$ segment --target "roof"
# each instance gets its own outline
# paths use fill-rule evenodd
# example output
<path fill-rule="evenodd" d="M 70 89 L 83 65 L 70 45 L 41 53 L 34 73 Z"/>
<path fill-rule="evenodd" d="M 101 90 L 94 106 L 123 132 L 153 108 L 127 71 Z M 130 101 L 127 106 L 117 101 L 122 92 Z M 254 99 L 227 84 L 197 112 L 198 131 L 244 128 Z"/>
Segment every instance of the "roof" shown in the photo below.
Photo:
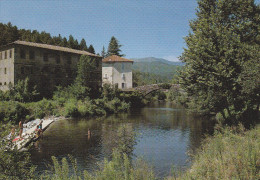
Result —
<path fill-rule="evenodd" d="M 108 57 L 107 57 L 102 60 L 102 62 L 108 63 L 111 62 L 129 62 L 133 63 L 135 61 L 131 60 L 124 58 L 123 58 L 119 56 L 113 55 Z"/>
<path fill-rule="evenodd" d="M 61 51 L 71 53 L 83 55 L 87 55 L 92 56 L 100 57 L 100 56 L 90 53 L 86 51 L 78 50 L 65 47 L 58 46 L 45 44 L 40 43 L 36 43 L 24 41 L 17 40 L 10 44 L 16 44 L 28 46 L 41 48 L 53 50 L 57 51 Z"/>

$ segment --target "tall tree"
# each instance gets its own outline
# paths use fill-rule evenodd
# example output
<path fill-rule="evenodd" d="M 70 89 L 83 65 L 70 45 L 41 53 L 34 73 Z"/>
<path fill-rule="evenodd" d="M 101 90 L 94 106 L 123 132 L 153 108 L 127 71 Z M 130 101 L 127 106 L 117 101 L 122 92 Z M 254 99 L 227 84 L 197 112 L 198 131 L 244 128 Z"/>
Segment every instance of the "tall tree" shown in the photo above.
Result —
<path fill-rule="evenodd" d="M 107 55 L 104 45 L 103 48 L 101 52 L 101 55 L 104 59 Z"/>
<path fill-rule="evenodd" d="M 120 49 L 122 45 L 120 45 L 117 39 L 113 36 L 112 36 L 110 41 L 109 44 L 108 49 L 107 56 L 116 55 L 121 57 L 125 55 L 121 54 L 120 55 L 121 50 L 122 49 Z"/>
<path fill-rule="evenodd" d="M 88 49 L 88 47 L 87 47 L 85 39 L 83 38 L 81 41 L 79 47 L 80 45 L 80 50 L 82 50 L 87 51 Z"/>
<path fill-rule="evenodd" d="M 67 46 L 70 48 L 74 49 L 75 47 L 75 41 L 73 36 L 71 35 L 70 34 Z"/>
<path fill-rule="evenodd" d="M 78 65 L 77 78 L 76 76 L 75 84 L 77 84 L 81 86 L 89 87 L 89 86 L 92 81 L 92 72 L 96 70 L 97 67 L 96 66 L 95 60 L 90 58 L 89 56 L 82 55 L 80 58 Z"/>
<path fill-rule="evenodd" d="M 95 50 L 92 44 L 91 44 L 88 49 L 88 53 L 89 52 L 93 54 L 95 54 Z"/>
<path fill-rule="evenodd" d="M 250 98 L 243 90 L 243 83 L 240 81 L 243 70 L 247 62 L 254 61 L 258 58 L 256 63 L 260 63 L 259 56 L 257 58 L 255 49 L 259 50 L 259 35 L 258 31 L 259 25 L 259 6 L 255 5 L 253 0 L 198 0 L 197 18 L 190 23 L 191 33 L 185 39 L 187 47 L 181 57 L 182 61 L 186 63 L 184 70 L 180 75 L 181 79 L 180 82 L 183 87 L 191 98 L 190 106 L 203 113 L 221 113 L 226 122 L 233 120 L 236 124 L 238 120 L 247 119 L 248 112 L 258 113 L 259 102 L 252 101 L 251 98 L 256 99 L 259 95 L 255 94 Z"/>

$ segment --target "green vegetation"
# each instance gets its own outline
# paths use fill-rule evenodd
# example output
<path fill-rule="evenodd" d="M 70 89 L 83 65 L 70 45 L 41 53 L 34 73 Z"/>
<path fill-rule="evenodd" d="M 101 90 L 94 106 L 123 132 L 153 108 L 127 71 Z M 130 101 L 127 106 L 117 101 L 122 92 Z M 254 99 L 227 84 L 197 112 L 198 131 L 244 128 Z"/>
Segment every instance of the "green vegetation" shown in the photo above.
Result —
<path fill-rule="evenodd" d="M 260 175 L 260 150 L 260 143 L 259 139 L 260 133 L 260 126 L 256 127 L 256 128 L 246 132 L 242 125 L 238 127 L 227 127 L 223 129 L 222 128 L 216 131 L 214 137 L 208 137 L 204 142 L 199 152 L 195 156 L 191 168 L 185 173 L 175 179 L 259 179 Z"/>
<path fill-rule="evenodd" d="M 120 45 L 118 40 L 113 36 L 112 36 L 109 43 L 108 49 L 106 55 L 107 56 L 116 55 L 121 57 L 125 55 L 119 53 L 121 52 L 120 47 L 123 45 Z"/>
<path fill-rule="evenodd" d="M 7 140 L 4 141 L 3 138 L 4 137 L 8 134 L 11 128 L 11 123 L 3 124 L 0 121 L 0 128 L 1 126 L 0 135 L 0 140 L 1 138 L 0 145 L 0 179 L 10 179 L 14 180 L 29 179 L 34 179 L 35 177 L 34 172 L 36 167 L 32 165 L 31 161 L 30 160 L 30 154 L 27 152 L 19 152 L 14 146 L 14 150 L 10 151 L 6 151 L 6 148 L 13 148 L 12 143 L 11 143 Z"/>
<path fill-rule="evenodd" d="M 5 45 L 9 43 L 11 43 L 17 40 L 27 41 L 30 42 L 41 43 L 45 44 L 54 45 L 75 49 L 87 51 L 91 53 L 95 53 L 95 51 L 93 45 L 90 45 L 88 49 L 86 42 L 84 38 L 81 40 L 80 45 L 78 42 L 71 34 L 68 41 L 66 37 L 62 37 L 60 34 L 57 36 L 51 36 L 50 33 L 46 33 L 45 31 L 39 32 L 36 30 L 31 30 L 19 29 L 15 26 L 13 26 L 10 22 L 6 24 L 0 23 L 0 30 L 1 34 L 0 39 L 0 46 Z"/>
<path fill-rule="evenodd" d="M 171 62 L 166 63 L 166 62 L 155 59 L 154 61 L 149 61 L 149 59 L 143 59 L 145 60 L 134 61 L 133 66 L 133 85 L 136 86 L 151 84 L 163 83 L 167 83 L 171 82 L 174 76 L 178 74 L 178 71 L 182 69 L 182 66 L 171 64 Z"/>
<path fill-rule="evenodd" d="M 115 150 L 112 155 L 112 160 L 109 161 L 105 158 L 103 165 L 99 167 L 101 168 L 93 173 L 88 173 L 86 170 L 82 172 L 78 172 L 77 167 L 76 161 L 69 157 L 70 161 L 74 168 L 69 169 L 68 161 L 66 158 L 62 158 L 61 163 L 54 157 L 52 157 L 53 163 L 53 170 L 41 176 L 42 179 L 53 180 L 57 180 L 70 179 L 75 180 L 79 179 L 90 180 L 97 180 L 104 179 L 102 180 L 112 179 L 110 180 L 119 179 L 117 180 L 126 179 L 128 180 L 143 179 L 151 180 L 156 179 L 154 174 L 151 168 L 145 163 L 139 160 L 132 164 L 126 154 L 121 155 L 118 151 Z"/>
<path fill-rule="evenodd" d="M 237 124 L 240 122 L 252 121 L 258 118 L 260 98 L 259 74 L 260 70 L 259 52 L 260 48 L 259 43 L 259 11 L 260 6 L 255 4 L 254 0 L 239 0 L 235 1 L 231 0 L 199 0 L 198 5 L 197 18 L 190 22 L 191 32 L 185 39 L 187 47 L 181 57 L 182 61 L 186 63 L 184 68 L 180 75 L 180 84 L 187 94 L 188 98 L 186 104 L 193 110 L 202 114 L 211 114 L 215 115 L 220 113 L 224 123 Z"/>

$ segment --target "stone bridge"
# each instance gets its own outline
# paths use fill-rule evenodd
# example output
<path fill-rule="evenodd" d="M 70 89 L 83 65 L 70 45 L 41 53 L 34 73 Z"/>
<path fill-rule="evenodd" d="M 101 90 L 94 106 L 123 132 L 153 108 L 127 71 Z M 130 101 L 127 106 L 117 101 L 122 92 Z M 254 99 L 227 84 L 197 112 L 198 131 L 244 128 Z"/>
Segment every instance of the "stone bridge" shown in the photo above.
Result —
<path fill-rule="evenodd" d="M 151 93 L 158 90 L 167 91 L 170 89 L 179 89 L 179 85 L 177 84 L 168 84 L 162 83 L 164 84 L 155 84 L 140 86 L 130 89 L 126 89 L 125 91 L 137 91 L 143 94 L 143 96 L 146 96 Z"/>

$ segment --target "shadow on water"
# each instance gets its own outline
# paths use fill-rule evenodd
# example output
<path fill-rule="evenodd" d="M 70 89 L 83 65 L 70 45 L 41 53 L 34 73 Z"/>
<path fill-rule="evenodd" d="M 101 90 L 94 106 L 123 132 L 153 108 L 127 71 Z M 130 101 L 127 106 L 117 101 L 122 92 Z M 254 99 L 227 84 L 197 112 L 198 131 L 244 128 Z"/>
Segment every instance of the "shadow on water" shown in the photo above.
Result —
<path fill-rule="evenodd" d="M 134 158 L 142 158 L 154 167 L 156 174 L 160 177 L 168 176 L 173 165 L 184 169 L 190 165 L 190 158 L 187 153 L 195 151 L 199 146 L 205 134 L 212 134 L 214 123 L 208 120 L 198 118 L 191 114 L 189 114 L 180 106 L 169 103 L 159 102 L 140 109 L 134 109 L 127 113 L 118 114 L 98 119 L 91 118 L 62 120 L 55 122 L 44 134 L 44 138 L 35 144 L 30 150 L 33 163 L 38 166 L 37 171 L 47 170 L 46 164 L 50 164 L 51 160 L 51 156 L 55 156 L 59 159 L 70 154 L 77 159 L 79 170 L 85 169 L 91 171 L 95 170 L 100 162 L 106 157 L 110 157 L 113 148 L 117 146 L 115 139 L 117 139 L 117 132 L 120 125 L 127 125 L 129 133 L 133 131 L 136 135 L 136 144 L 132 146 Z M 91 134 L 87 131 L 90 130 Z"/>

